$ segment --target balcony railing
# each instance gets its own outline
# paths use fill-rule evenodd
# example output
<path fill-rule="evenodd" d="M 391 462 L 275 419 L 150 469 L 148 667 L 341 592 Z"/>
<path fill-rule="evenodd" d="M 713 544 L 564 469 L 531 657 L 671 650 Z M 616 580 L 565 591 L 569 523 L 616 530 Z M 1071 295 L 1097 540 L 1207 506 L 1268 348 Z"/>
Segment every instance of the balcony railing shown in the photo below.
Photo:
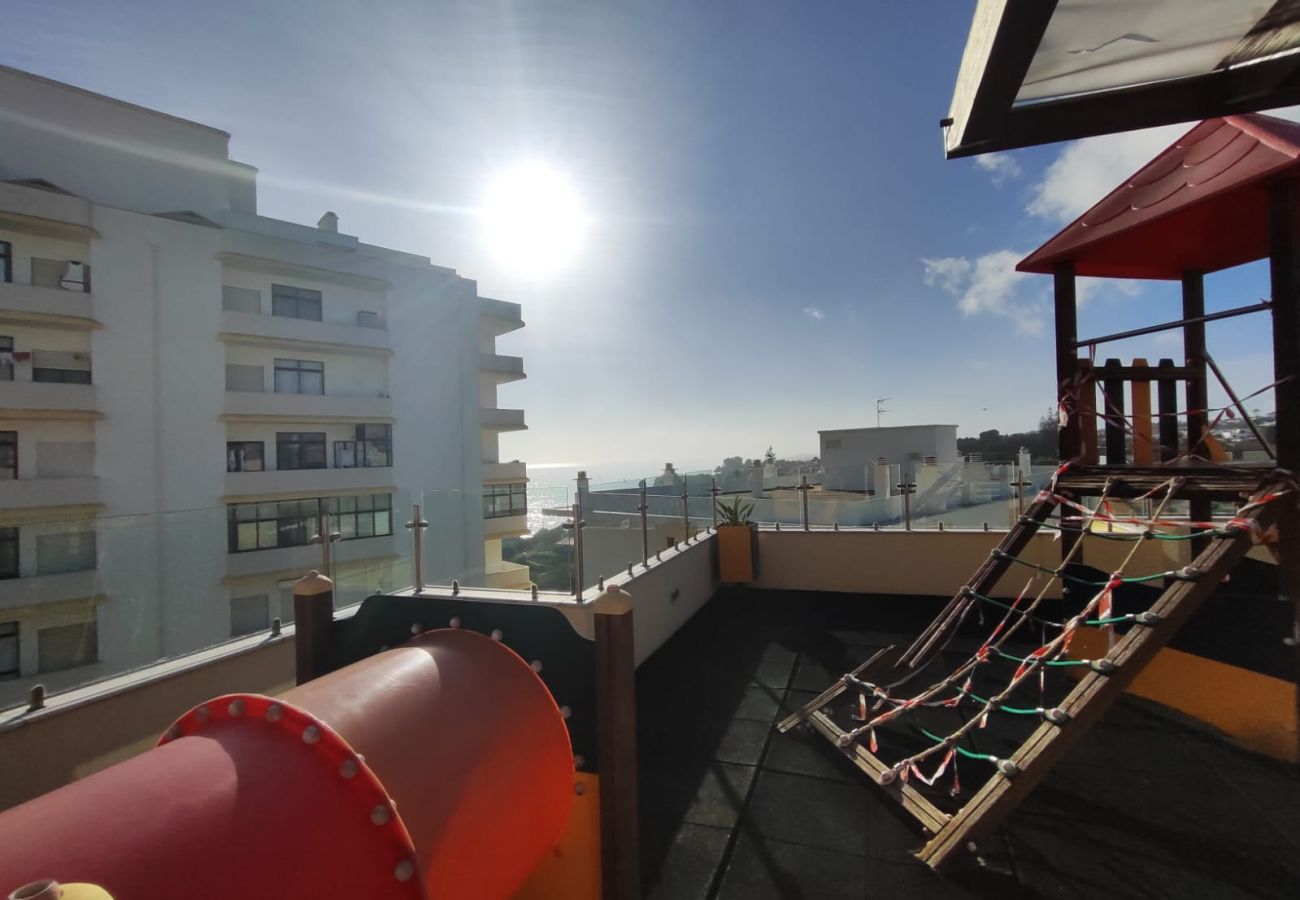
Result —
<path fill-rule="evenodd" d="M 510 356 L 491 353 L 480 353 L 479 364 L 480 371 L 493 376 L 496 383 L 504 383 L 525 378 L 523 359 L 517 356 Z"/>
<path fill-rule="evenodd" d="M 345 352 L 349 348 L 353 351 L 390 353 L 390 343 L 387 330 L 353 323 L 326 322 L 227 310 L 222 310 L 222 339 L 228 342 L 276 346 L 284 346 L 291 343 L 336 345 Z"/>
<path fill-rule="evenodd" d="M 0 399 L 0 407 L 17 410 L 36 410 L 77 411 L 94 415 L 96 404 L 95 385 L 36 382 L 18 379 L 3 382 L 3 395 Z"/>
<path fill-rule="evenodd" d="M 92 505 L 100 502 L 99 479 L 93 476 L 59 478 L 29 478 L 13 480 L 0 480 L 0 508 L 44 507 L 78 505 Z"/>
<path fill-rule="evenodd" d="M 83 324 L 87 329 L 94 326 L 92 301 L 88 292 L 76 292 L 54 287 L 37 286 L 12 282 L 0 282 L 0 310 L 10 314 L 17 313 L 36 319 L 55 316 L 70 319 L 84 320 Z"/>
<path fill-rule="evenodd" d="M 524 410 L 516 409 L 484 408 L 480 410 L 481 416 L 481 424 L 484 429 L 499 431 L 514 431 L 527 429 Z"/>
<path fill-rule="evenodd" d="M 225 398 L 224 410 L 227 415 L 252 416 L 288 419 L 307 417 L 326 419 L 343 419 L 359 421 L 373 421 L 385 419 L 392 415 L 392 400 L 387 396 L 351 396 L 227 391 Z"/>

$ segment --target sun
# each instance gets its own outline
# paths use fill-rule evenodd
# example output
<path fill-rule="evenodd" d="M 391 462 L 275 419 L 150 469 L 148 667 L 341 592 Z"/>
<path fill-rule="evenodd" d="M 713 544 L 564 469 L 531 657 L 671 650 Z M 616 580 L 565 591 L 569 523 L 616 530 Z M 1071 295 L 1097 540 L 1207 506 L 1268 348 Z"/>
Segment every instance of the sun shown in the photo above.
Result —
<path fill-rule="evenodd" d="M 563 174 L 543 163 L 525 163 L 503 172 L 491 184 L 481 210 L 487 240 L 492 252 L 505 264 L 525 275 L 543 275 L 561 268 L 570 263 L 581 247 L 586 224 L 576 192 Z"/>

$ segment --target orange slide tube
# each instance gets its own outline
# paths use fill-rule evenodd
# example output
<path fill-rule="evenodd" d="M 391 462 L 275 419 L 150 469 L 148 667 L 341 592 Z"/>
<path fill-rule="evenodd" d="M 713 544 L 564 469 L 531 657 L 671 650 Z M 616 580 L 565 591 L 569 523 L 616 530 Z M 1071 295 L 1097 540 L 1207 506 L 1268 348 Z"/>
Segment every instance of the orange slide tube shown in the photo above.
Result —
<path fill-rule="evenodd" d="M 195 708 L 177 720 L 155 749 L 0 814 L 0 895 L 43 878 L 99 884 L 118 900 L 227 900 L 231 898 L 508 898 L 560 838 L 569 814 L 575 779 L 567 729 L 551 695 L 533 670 L 509 648 L 475 632 L 440 629 L 272 698 L 256 695 L 226 695 Z"/>

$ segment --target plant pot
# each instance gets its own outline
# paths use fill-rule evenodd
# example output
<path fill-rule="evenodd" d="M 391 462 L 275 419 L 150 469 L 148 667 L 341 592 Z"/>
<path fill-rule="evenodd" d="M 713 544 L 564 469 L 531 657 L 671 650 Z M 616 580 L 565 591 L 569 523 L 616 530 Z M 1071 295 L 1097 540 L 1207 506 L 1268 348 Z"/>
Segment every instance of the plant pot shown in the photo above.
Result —
<path fill-rule="evenodd" d="M 756 573 L 757 549 L 757 529 L 750 525 L 720 525 L 717 529 L 720 580 L 725 583 L 747 583 L 753 581 Z"/>

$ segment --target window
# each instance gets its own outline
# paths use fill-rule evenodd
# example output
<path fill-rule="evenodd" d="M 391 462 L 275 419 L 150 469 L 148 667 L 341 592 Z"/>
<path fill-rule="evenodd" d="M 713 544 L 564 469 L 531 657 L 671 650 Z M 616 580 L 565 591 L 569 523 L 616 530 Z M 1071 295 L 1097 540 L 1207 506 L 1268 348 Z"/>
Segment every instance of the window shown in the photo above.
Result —
<path fill-rule="evenodd" d="M 392 534 L 391 509 L 391 494 L 378 494 L 340 497 L 328 499 L 326 508 L 332 515 L 332 527 L 342 535 L 343 540 Z"/>
<path fill-rule="evenodd" d="M 0 481 L 18 479 L 18 464 L 17 431 L 0 431 Z"/>
<path fill-rule="evenodd" d="M 527 514 L 526 494 L 527 482 L 516 483 L 484 485 L 483 504 L 484 519 Z"/>
<path fill-rule="evenodd" d="M 391 494 L 233 504 L 228 507 L 228 547 L 230 553 L 307 545 L 319 532 L 321 505 L 336 518 L 331 526 L 339 532 L 344 540 L 392 534 Z"/>
<path fill-rule="evenodd" d="M 356 426 L 355 440 L 334 442 L 335 468 L 370 467 L 390 467 L 392 463 L 392 434 L 390 425 L 372 424 L 361 424 Z"/>
<path fill-rule="evenodd" d="M 270 627 L 269 605 L 267 593 L 251 596 L 232 598 L 230 602 L 231 618 L 231 637 L 239 636 L 265 630 Z"/>
<path fill-rule="evenodd" d="M 0 527 L 0 579 L 10 579 L 19 577 L 19 528 L 12 526 Z"/>
<path fill-rule="evenodd" d="M 836 438 L 825 439 L 825 449 L 840 449 L 842 446 L 842 439 Z"/>
<path fill-rule="evenodd" d="M 277 470 L 304 469 L 322 469 L 327 467 L 326 456 L 326 442 L 325 433 L 285 432 L 276 434 Z"/>
<path fill-rule="evenodd" d="M 227 472 L 259 472 L 264 471 L 264 442 L 227 442 Z"/>
<path fill-rule="evenodd" d="M 93 621 L 40 629 L 37 634 L 40 673 L 54 672 L 91 664 L 98 660 L 97 625 Z"/>
<path fill-rule="evenodd" d="M 281 393 L 323 395 L 323 362 L 316 361 L 278 358 L 274 360 L 274 392 Z"/>
<path fill-rule="evenodd" d="M 321 291 L 278 284 L 272 284 L 272 314 L 275 316 L 322 321 Z"/>
<path fill-rule="evenodd" d="M 36 539 L 36 567 L 38 575 L 55 574 L 95 569 L 96 565 L 96 535 L 94 531 L 62 532 L 38 535 Z"/>
<path fill-rule="evenodd" d="M 8 283 L 12 281 L 12 246 L 11 242 L 5 241 L 0 241 L 0 282 Z"/>
<path fill-rule="evenodd" d="M 0 381 L 12 381 L 14 377 L 14 365 L 13 352 L 14 348 L 13 337 L 0 335 Z"/>
<path fill-rule="evenodd" d="M 362 327 L 382 329 L 384 325 L 378 313 L 371 311 L 357 311 L 357 324 Z"/>
<path fill-rule="evenodd" d="M 255 314 L 261 314 L 261 292 L 257 290 L 223 285 L 222 291 L 223 309 L 230 311 L 245 312 Z"/>
<path fill-rule="evenodd" d="M 239 364 L 226 364 L 226 390 L 238 392 L 264 392 L 264 371 L 263 366 Z"/>
<path fill-rule="evenodd" d="M 35 350 L 33 354 L 32 380 L 35 382 L 91 384 L 91 366 L 89 354 L 82 352 Z"/>
<path fill-rule="evenodd" d="M 20 674 L 20 660 L 19 623 L 15 621 L 0 622 L 0 680 L 17 678 Z"/>

